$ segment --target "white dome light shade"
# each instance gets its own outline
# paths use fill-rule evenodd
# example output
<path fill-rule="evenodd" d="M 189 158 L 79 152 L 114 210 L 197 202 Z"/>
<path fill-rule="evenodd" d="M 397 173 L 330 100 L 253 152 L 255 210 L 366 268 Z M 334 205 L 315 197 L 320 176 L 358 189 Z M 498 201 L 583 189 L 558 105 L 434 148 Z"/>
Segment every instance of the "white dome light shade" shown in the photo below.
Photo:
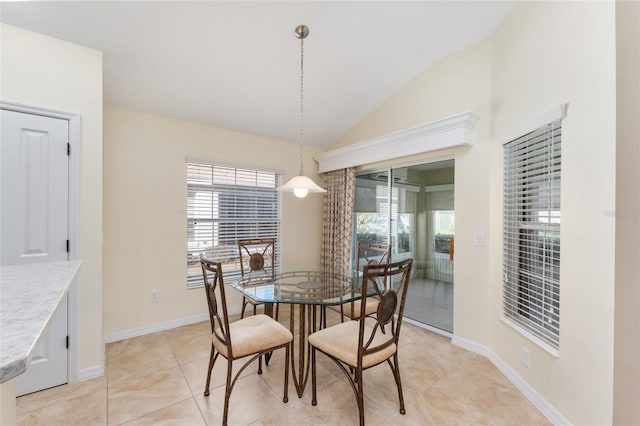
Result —
<path fill-rule="evenodd" d="M 278 191 L 290 192 L 294 192 L 294 196 L 295 195 L 300 198 L 304 198 L 308 193 L 317 193 L 326 192 L 326 190 L 317 185 L 313 180 L 306 176 L 301 175 L 294 177 L 285 184 L 279 187 Z"/>

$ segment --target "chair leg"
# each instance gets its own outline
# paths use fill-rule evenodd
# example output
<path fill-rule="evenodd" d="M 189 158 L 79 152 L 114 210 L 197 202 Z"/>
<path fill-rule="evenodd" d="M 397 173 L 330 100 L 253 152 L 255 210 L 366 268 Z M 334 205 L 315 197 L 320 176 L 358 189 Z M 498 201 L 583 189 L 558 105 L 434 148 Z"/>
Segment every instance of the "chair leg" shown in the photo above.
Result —
<path fill-rule="evenodd" d="M 325 328 L 326 328 L 326 307 L 324 306 L 320 306 L 320 319 L 318 328 L 319 330 Z"/>
<path fill-rule="evenodd" d="M 362 374 L 363 372 L 361 368 L 356 368 L 356 373 L 355 377 L 356 377 L 358 391 L 357 394 L 357 401 L 359 413 L 359 422 L 360 426 L 365 426 L 364 413 L 364 408 L 363 387 Z"/>
<path fill-rule="evenodd" d="M 232 387 L 231 389 L 233 364 L 232 359 L 229 358 L 227 364 L 227 372 L 225 392 L 225 398 L 223 412 L 223 418 L 222 422 L 223 426 L 227 426 L 228 422 L 227 423 L 228 415 L 229 403 Z"/>
<path fill-rule="evenodd" d="M 406 414 L 405 406 L 404 404 L 403 393 L 400 376 L 399 369 L 397 353 L 393 355 L 394 366 L 392 370 L 397 385 L 399 398 L 400 408 L 400 414 Z"/>
<path fill-rule="evenodd" d="M 243 296 L 242 306 L 241 311 L 241 319 L 243 319 L 245 311 L 246 306 L 248 302 L 247 301 L 245 297 Z"/>
<path fill-rule="evenodd" d="M 214 365 L 215 361 L 215 350 L 213 345 L 211 346 L 210 357 L 207 378 L 205 387 L 204 396 L 209 396 L 209 388 L 211 376 L 212 369 Z"/>
<path fill-rule="evenodd" d="M 316 380 L 316 351 L 315 347 L 311 346 L 311 356 L 312 378 L 312 405 L 315 406 L 317 405 L 317 394 L 316 390 L 317 386 Z"/>
<path fill-rule="evenodd" d="M 256 316 L 257 314 L 257 305 L 253 304 L 253 315 Z"/>
<path fill-rule="evenodd" d="M 283 402 L 286 403 L 288 402 L 288 396 L 289 368 L 290 349 L 292 343 L 290 342 L 286 347 L 285 362 L 284 366 L 285 366 L 284 390 L 284 393 Z"/>
<path fill-rule="evenodd" d="M 263 370 L 262 372 L 262 361 L 263 355 L 259 355 L 261 356 L 258 358 L 259 369 L 258 367 L 258 374 L 262 374 Z"/>

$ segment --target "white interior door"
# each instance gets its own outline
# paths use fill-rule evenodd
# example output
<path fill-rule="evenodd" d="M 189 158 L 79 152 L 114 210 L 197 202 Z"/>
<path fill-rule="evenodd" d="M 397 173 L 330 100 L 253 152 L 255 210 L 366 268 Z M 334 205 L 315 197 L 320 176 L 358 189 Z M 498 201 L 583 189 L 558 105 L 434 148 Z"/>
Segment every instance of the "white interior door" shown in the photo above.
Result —
<path fill-rule="evenodd" d="M 69 160 L 67 147 L 69 139 L 69 124 L 67 120 L 6 110 L 1 110 L 0 122 L 1 132 L 1 238 L 0 261 L 1 265 L 62 261 L 68 260 L 68 222 Z M 66 299 L 50 325 L 48 333 L 41 341 L 30 366 L 25 373 L 16 379 L 16 395 L 20 395 L 66 383 L 68 375 L 67 322 L 67 306 Z"/>

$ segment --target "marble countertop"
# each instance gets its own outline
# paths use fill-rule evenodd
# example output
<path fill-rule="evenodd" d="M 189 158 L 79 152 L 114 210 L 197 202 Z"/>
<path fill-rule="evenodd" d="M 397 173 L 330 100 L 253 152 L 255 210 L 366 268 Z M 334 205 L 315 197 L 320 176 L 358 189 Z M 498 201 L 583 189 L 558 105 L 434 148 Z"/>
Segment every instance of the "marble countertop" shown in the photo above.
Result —
<path fill-rule="evenodd" d="M 81 260 L 5 266 L 0 268 L 0 384 L 21 374 L 26 370 L 33 356 L 33 352 L 47 329 L 63 298 L 67 293 L 81 265 Z"/>

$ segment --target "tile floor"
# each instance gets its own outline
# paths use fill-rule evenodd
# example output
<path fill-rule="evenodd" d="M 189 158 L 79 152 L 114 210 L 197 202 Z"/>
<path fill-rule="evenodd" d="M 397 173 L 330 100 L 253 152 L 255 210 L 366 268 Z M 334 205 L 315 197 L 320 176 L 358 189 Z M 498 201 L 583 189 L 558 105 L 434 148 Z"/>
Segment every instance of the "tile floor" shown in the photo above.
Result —
<path fill-rule="evenodd" d="M 172 425 L 181 426 L 221 424 L 226 365 L 218 361 L 213 371 L 210 397 L 203 396 L 210 345 L 208 323 L 204 322 L 108 344 L 106 373 L 103 377 L 63 386 L 17 398 L 18 425 Z M 487 359 L 452 345 L 448 339 L 404 323 L 399 348 L 401 374 L 406 404 L 406 415 L 400 415 L 395 385 L 388 366 L 381 365 L 366 371 L 364 379 L 366 421 L 368 425 L 439 425 L 443 424 L 528 425 L 546 425 L 550 422 Z M 302 398 L 298 399 L 291 381 L 289 388 L 289 403 L 282 403 L 284 355 L 282 350 L 276 353 L 262 375 L 258 375 L 253 365 L 244 371 L 231 396 L 229 425 L 354 425 L 358 423 L 357 406 L 350 386 L 336 366 L 319 354 L 318 360 L 318 405 L 314 407 L 310 404 L 311 387 L 309 383 Z M 281 322 L 288 323 L 286 309 L 281 309 Z M 338 321 L 334 315 L 329 322 Z"/>

